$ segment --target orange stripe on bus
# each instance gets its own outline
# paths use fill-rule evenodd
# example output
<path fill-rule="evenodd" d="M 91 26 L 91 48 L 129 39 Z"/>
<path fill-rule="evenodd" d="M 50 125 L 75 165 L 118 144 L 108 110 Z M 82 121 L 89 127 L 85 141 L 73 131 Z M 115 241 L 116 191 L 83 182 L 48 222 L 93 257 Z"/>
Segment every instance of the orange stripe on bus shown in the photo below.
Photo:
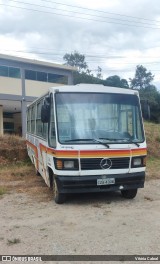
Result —
<path fill-rule="evenodd" d="M 101 157 L 99 158 L 108 157 L 121 157 L 138 156 L 143 156 L 147 155 L 147 150 L 146 148 L 126 150 L 79 150 L 81 151 L 73 150 L 56 150 L 45 146 L 41 144 L 40 143 L 40 147 L 41 151 L 45 151 L 48 154 L 58 158 L 78 158 L 80 155 L 80 158 L 92 158 Z"/>
<path fill-rule="evenodd" d="M 30 147 L 32 148 L 35 153 L 36 163 L 37 171 L 39 168 L 38 155 L 38 150 L 36 146 L 32 143 L 26 140 L 26 144 Z"/>

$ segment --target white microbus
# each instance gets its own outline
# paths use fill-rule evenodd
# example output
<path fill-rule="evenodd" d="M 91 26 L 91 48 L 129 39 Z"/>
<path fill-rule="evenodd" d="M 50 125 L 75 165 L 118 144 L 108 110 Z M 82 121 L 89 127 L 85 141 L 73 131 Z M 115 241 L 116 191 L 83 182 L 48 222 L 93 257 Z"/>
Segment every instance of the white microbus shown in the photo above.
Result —
<path fill-rule="evenodd" d="M 111 191 L 120 191 L 123 197 L 132 199 L 136 196 L 138 188 L 143 188 L 145 179 L 146 158 L 147 152 L 139 96 L 138 92 L 134 90 L 110 87 L 92 84 L 80 84 L 73 86 L 60 86 L 50 88 L 47 94 L 39 98 L 30 105 L 27 110 L 27 144 L 28 154 L 36 169 L 37 174 L 39 173 L 44 179 L 47 185 L 53 189 L 54 197 L 56 203 L 63 203 L 68 193 L 106 192 Z"/>

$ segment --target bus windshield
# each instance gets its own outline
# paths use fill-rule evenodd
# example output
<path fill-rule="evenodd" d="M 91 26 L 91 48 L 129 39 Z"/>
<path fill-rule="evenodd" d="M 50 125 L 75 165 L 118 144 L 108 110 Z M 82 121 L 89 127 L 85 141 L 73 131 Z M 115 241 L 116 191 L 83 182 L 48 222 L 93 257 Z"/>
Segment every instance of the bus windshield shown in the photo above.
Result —
<path fill-rule="evenodd" d="M 86 142 L 92 143 L 105 142 L 110 144 L 121 143 L 127 143 L 132 142 L 136 144 L 144 141 L 144 136 L 138 97 L 137 95 L 127 94 L 101 93 L 80 93 L 64 92 L 62 93 L 56 93 L 55 96 L 56 111 L 57 127 L 58 139 L 61 144 L 86 144 Z"/>

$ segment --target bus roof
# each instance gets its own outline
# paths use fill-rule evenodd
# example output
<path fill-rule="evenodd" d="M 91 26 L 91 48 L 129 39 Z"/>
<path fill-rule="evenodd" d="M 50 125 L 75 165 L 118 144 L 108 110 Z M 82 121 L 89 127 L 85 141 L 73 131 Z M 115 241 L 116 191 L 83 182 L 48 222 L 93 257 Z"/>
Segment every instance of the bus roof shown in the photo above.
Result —
<path fill-rule="evenodd" d="M 115 87 L 100 85 L 102 84 L 78 84 L 76 85 L 68 85 L 56 86 L 49 88 L 48 92 L 42 95 L 27 106 L 27 107 L 31 106 L 38 100 L 39 100 L 44 97 L 48 94 L 50 93 L 65 92 L 76 92 L 80 93 L 84 92 L 91 93 L 104 93 L 129 94 L 140 96 L 137 90 L 135 90 L 124 88 Z"/>
<path fill-rule="evenodd" d="M 79 84 L 75 85 L 67 85 L 51 87 L 49 90 L 49 92 L 54 92 L 52 93 L 61 92 L 81 92 L 94 93 L 92 92 L 99 93 L 112 93 L 129 94 L 133 94 L 138 95 L 138 91 L 135 90 L 122 88 L 116 87 L 105 86 L 100 84 Z"/>

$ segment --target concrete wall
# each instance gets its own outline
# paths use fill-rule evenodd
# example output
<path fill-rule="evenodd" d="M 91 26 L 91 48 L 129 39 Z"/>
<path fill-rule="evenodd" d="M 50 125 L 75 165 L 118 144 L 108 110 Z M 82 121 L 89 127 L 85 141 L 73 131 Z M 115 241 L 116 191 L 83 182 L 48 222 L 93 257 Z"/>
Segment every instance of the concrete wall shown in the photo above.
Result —
<path fill-rule="evenodd" d="M 26 130 L 26 109 L 27 105 L 38 97 L 46 93 L 49 87 L 57 86 L 64 84 L 46 82 L 30 80 L 26 79 L 26 71 L 29 70 L 37 72 L 44 72 L 48 74 L 47 79 L 50 73 L 51 74 L 62 76 L 66 79 L 69 85 L 73 84 L 73 73 L 76 69 L 73 67 L 69 67 L 64 65 L 60 65 L 52 63 L 33 60 L 16 57 L 0 54 L 0 65 L 8 67 L 19 68 L 21 73 L 18 75 L 9 75 L 10 71 L 8 71 L 8 75 L 4 77 L 5 76 L 0 76 L 0 105 L 3 105 L 0 108 L 0 134 L 3 134 L 4 127 L 3 124 L 3 112 L 8 113 L 12 112 L 13 116 L 12 120 L 4 120 L 4 122 L 14 123 L 14 128 L 8 124 L 4 125 L 10 127 L 5 130 L 14 130 L 16 133 L 22 125 L 22 135 L 25 136 Z M 16 106 L 18 101 L 20 106 L 13 110 L 13 103 L 14 101 Z M 21 114 L 14 114 L 15 109 L 17 112 L 21 112 Z M 65 81 L 60 79 L 59 79 L 56 81 Z M 54 81 L 57 79 L 49 79 Z M 16 78 L 19 76 L 22 78 Z"/>
<path fill-rule="evenodd" d="M 61 84 L 55 83 L 36 81 L 29 80 L 25 80 L 25 92 L 26 96 L 29 96 L 38 97 L 47 92 L 48 88 L 55 86 L 62 85 L 64 84 Z M 17 95 L 22 95 L 22 86 L 21 79 L 18 79 L 6 77 L 1 77 L 0 75 L 0 94 L 4 94 Z"/>
<path fill-rule="evenodd" d="M 0 76 L 0 94 L 5 94 L 3 93 L 7 94 L 22 95 L 21 79 L 17 79 L 8 77 L 4 77 Z"/>
<path fill-rule="evenodd" d="M 29 80 L 25 80 L 25 90 L 26 96 L 33 96 L 38 97 L 44 94 L 48 91 L 48 88 L 55 86 L 62 85 L 64 84 L 52 83 L 45 82 L 35 81 Z"/>
<path fill-rule="evenodd" d="M 0 75 L 0 97 L 1 99 L 1 95 L 5 94 L 7 96 L 20 96 L 21 98 L 25 96 L 30 97 L 34 97 L 32 98 L 38 97 L 46 93 L 50 87 L 61 85 L 64 85 L 62 84 L 54 83 L 37 81 L 29 80 L 24 80 L 25 84 L 25 88 L 23 93 L 22 85 L 22 81 L 23 80 L 14 78 L 6 77 L 1 77 Z M 13 118 L 3 118 L 3 113 L 4 109 L 3 106 L 0 106 L 0 135 L 3 135 L 4 129 L 4 123 L 10 123 L 14 124 L 14 128 L 13 131 L 7 130 L 6 133 L 15 133 L 21 135 L 22 131 L 24 133 L 22 128 L 24 128 L 25 124 L 21 124 L 23 119 L 24 123 L 25 123 L 25 117 L 22 118 L 22 114 L 20 113 L 13 113 Z M 23 115 L 25 115 L 26 109 L 26 107 L 23 107 Z M 29 106 L 29 103 L 21 101 L 21 104 L 24 103 Z M 21 109 L 17 109 L 18 111 L 22 111 L 22 107 L 21 105 Z M 3 105 L 3 99 L 1 102 L 2 102 Z M 8 100 L 8 104 L 10 104 L 9 102 Z"/>

